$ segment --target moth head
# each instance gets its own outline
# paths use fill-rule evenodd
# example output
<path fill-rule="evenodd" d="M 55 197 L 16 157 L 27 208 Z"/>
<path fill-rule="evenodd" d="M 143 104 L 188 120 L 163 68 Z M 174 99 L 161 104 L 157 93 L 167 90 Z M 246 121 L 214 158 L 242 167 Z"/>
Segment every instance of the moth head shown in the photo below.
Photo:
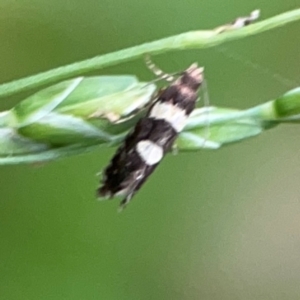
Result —
<path fill-rule="evenodd" d="M 197 90 L 200 86 L 202 83 L 204 79 L 204 67 L 198 67 L 197 63 L 193 63 L 189 68 L 185 70 L 180 78 L 180 83 L 187 86 L 193 90 Z"/>

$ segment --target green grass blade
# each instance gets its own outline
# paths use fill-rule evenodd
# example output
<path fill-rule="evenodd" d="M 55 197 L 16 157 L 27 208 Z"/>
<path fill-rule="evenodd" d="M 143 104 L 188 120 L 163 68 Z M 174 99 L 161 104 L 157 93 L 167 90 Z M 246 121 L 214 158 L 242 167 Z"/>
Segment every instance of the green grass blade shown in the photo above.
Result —
<path fill-rule="evenodd" d="M 115 146 L 120 144 L 126 134 L 146 111 L 142 109 L 152 100 L 155 90 L 155 85 L 140 82 L 133 76 L 98 76 L 100 77 L 81 78 L 80 82 L 73 87 L 75 80 L 71 80 L 57 84 L 41 91 L 26 99 L 9 111 L 0 113 L 0 164 L 13 164 L 41 162 L 87 152 L 102 146 Z M 242 141 L 260 134 L 281 124 L 289 123 L 296 124 L 300 123 L 300 86 L 275 99 L 245 110 L 227 108 L 209 107 L 196 109 L 189 118 L 186 126 L 176 142 L 176 148 L 180 151 L 196 151 L 202 149 L 217 149 L 226 145 Z M 53 99 L 64 94 L 64 98 L 53 106 Z M 43 111 L 42 118 L 31 117 Z M 71 87 L 71 93 L 63 93 Z M 23 122 L 30 118 L 30 122 Z"/>
<path fill-rule="evenodd" d="M 197 49 L 212 47 L 223 43 L 261 33 L 282 26 L 300 19 L 300 9 L 296 9 L 248 26 L 243 28 L 226 32 L 220 34 L 215 30 L 203 30 L 193 31 L 165 38 L 133 47 L 102 55 L 89 59 L 64 66 L 42 73 L 0 85 L 0 97 L 2 97 L 14 94 L 63 80 L 68 78 L 77 76 L 106 67 L 143 57 L 146 54 L 154 55 L 176 50 Z"/>

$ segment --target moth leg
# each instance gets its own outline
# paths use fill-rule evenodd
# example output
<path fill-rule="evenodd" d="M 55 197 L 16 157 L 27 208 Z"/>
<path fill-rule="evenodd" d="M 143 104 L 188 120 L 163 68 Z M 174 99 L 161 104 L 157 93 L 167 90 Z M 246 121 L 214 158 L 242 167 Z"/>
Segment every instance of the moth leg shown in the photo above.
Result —
<path fill-rule="evenodd" d="M 130 194 L 123 199 L 120 203 L 118 211 L 121 212 L 125 209 L 127 205 L 130 201 L 133 195 L 133 193 Z"/>
<path fill-rule="evenodd" d="M 174 144 L 171 149 L 171 153 L 174 155 L 177 155 L 179 153 L 178 146 L 177 144 Z"/>
<path fill-rule="evenodd" d="M 134 177 L 134 180 L 130 187 L 126 188 L 128 189 L 127 194 L 124 199 L 120 202 L 119 210 L 120 212 L 123 211 L 123 210 L 131 200 L 134 195 L 137 191 L 141 182 L 145 179 L 145 175 L 146 167 L 144 167 L 140 170 L 136 171 L 136 173 Z"/>

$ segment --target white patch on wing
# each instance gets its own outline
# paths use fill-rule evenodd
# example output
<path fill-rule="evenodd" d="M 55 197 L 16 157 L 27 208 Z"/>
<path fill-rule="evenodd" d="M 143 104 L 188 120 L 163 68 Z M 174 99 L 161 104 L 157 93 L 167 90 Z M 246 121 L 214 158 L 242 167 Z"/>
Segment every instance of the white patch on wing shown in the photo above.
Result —
<path fill-rule="evenodd" d="M 161 147 L 149 140 L 143 140 L 138 143 L 136 147 L 137 152 L 147 165 L 153 165 L 157 163 L 162 159 L 163 155 L 163 151 L 162 147 Z"/>
<path fill-rule="evenodd" d="M 184 110 L 170 103 L 160 102 L 159 102 L 155 104 L 151 110 L 149 118 L 150 117 L 157 119 L 163 119 L 167 121 L 177 132 L 181 132 L 186 124 L 187 117 Z"/>

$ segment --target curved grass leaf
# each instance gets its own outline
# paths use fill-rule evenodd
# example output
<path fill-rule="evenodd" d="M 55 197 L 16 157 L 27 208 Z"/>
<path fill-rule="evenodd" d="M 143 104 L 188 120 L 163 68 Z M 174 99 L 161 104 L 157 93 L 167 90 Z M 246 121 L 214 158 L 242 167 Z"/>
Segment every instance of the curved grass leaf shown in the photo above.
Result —
<path fill-rule="evenodd" d="M 50 160 L 94 150 L 100 146 L 113 146 L 119 144 L 127 133 L 145 112 L 144 108 L 151 100 L 155 92 L 155 85 L 138 82 L 134 76 L 98 76 L 100 77 L 83 78 L 79 81 L 73 80 L 64 82 L 41 91 L 26 99 L 11 110 L 0 113 L 0 164 L 12 164 L 37 162 Z M 300 88 L 297 88 L 276 99 L 245 110 L 211 107 L 195 109 L 189 118 L 186 126 L 176 142 L 176 148 L 180 151 L 196 151 L 204 148 L 211 149 L 217 149 L 225 145 L 238 142 L 257 135 L 282 123 L 298 123 L 300 119 Z M 66 96 L 55 103 L 56 96 L 64 94 Z M 74 89 L 74 82 L 78 83 Z M 35 118 L 39 115 L 44 117 Z"/>

